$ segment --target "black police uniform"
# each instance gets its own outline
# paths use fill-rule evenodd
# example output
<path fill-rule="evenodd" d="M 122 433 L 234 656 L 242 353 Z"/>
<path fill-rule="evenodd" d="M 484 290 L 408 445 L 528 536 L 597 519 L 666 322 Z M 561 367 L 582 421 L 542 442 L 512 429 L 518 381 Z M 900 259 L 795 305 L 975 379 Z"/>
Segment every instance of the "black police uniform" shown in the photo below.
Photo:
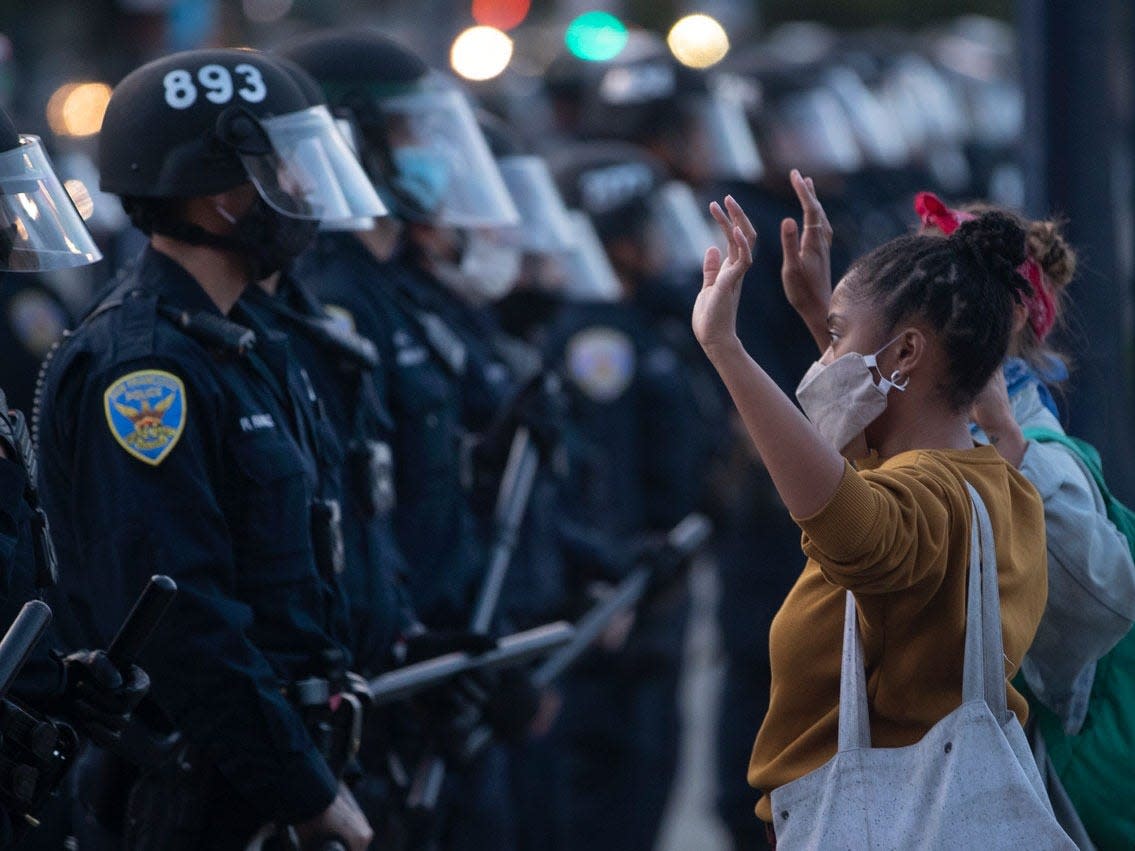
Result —
<path fill-rule="evenodd" d="M 229 318 L 256 331 L 255 347 L 242 356 L 233 342 L 243 329 L 225 321 L 196 281 L 173 260 L 148 247 L 114 292 L 67 338 L 46 366 L 39 423 L 42 490 L 64 569 L 61 579 L 80 630 L 89 644 L 104 645 L 145 577 L 159 569 L 176 580 L 180 592 L 145 656 L 157 705 L 196 749 L 209 787 L 199 795 L 206 805 L 184 829 L 201 831 L 207 847 L 239 847 L 265 820 L 293 823 L 314 817 L 333 801 L 338 784 L 288 696 L 289 683 L 323 674 L 331 657 L 343 664 L 348 654 L 339 637 L 346 609 L 333 568 L 333 548 L 317 546 L 326 533 L 316 506 L 327 490 L 319 471 L 320 434 L 310 396 L 284 341 L 235 308 Z M 187 330 L 174 320 L 184 311 L 199 317 Z M 194 331 L 220 323 L 223 334 Z"/>
<path fill-rule="evenodd" d="M 576 478 L 581 523 L 601 528 L 618 540 L 668 529 L 696 506 L 700 477 L 693 399 L 678 358 L 657 339 L 634 309 L 625 304 L 577 303 L 563 310 L 550 337 L 550 357 L 562 362 L 568 386 L 574 390 L 571 422 L 584 440 L 575 453 L 582 460 Z M 655 841 L 676 767 L 680 724 L 676 693 L 678 675 L 677 652 L 681 646 L 687 609 L 681 596 L 663 599 L 641 612 L 625 648 L 618 654 L 598 652 L 568 680 L 560 729 L 567 752 L 566 830 L 571 848 L 649 849 Z"/>
<path fill-rule="evenodd" d="M 380 366 L 376 381 L 385 386 L 388 408 L 394 420 L 393 454 L 396 459 L 394 524 L 399 544 L 409 566 L 409 592 L 421 621 L 432 629 L 465 628 L 484 564 L 484 545 L 462 484 L 462 395 L 459 388 L 466 369 L 465 350 L 457 338 L 436 323 L 429 332 L 400 302 L 397 294 L 398 280 L 407 273 L 399 262 L 380 263 L 350 234 L 322 234 L 315 248 L 300 258 L 295 271 L 333 313 L 345 314 L 358 333 L 374 341 L 379 349 Z"/>
<path fill-rule="evenodd" d="M 371 677 L 390 666 L 392 644 L 417 622 L 406 585 L 408 567 L 397 540 L 393 520 L 396 499 L 392 445 L 396 428 L 379 384 L 378 355 L 370 341 L 337 324 L 325 311 L 307 287 L 292 274 L 281 275 L 274 296 L 257 287 L 248 289 L 241 300 L 263 323 L 287 335 L 299 361 L 308 371 L 345 455 L 341 497 L 346 569 L 343 576 L 350 606 L 352 651 L 357 671 Z"/>

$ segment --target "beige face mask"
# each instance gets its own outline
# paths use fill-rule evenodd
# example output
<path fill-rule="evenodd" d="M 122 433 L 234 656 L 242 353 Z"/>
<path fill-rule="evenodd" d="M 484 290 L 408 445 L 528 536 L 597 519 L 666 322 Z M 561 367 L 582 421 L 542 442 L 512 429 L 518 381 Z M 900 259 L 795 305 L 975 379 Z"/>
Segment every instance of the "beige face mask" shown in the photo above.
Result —
<path fill-rule="evenodd" d="M 881 376 L 877 384 L 872 371 L 879 372 L 877 357 L 898 339 L 897 336 L 873 354 L 848 353 L 827 364 L 817 361 L 806 372 L 796 391 L 796 397 L 808 419 L 814 424 L 821 434 L 846 456 L 855 444 L 862 444 L 857 439 L 868 425 L 879 417 L 886 408 L 888 392 L 893 388 L 904 392 L 910 380 L 897 383 L 900 373 L 896 369 L 888 379 Z M 850 457 L 857 457 L 865 453 L 852 451 Z"/>

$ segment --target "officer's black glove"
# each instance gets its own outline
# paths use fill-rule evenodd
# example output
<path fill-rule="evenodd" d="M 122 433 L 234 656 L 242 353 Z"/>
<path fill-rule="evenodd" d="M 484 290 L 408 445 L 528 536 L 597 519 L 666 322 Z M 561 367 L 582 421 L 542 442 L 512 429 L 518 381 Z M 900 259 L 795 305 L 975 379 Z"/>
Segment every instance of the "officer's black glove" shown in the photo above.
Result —
<path fill-rule="evenodd" d="M 150 683 L 148 675 L 139 666 L 131 666 L 125 678 L 103 650 L 82 650 L 70 654 L 62 660 L 65 676 L 65 685 L 62 700 L 62 711 L 100 746 L 112 746 L 118 739 L 129 720 L 132 712 L 149 691 Z"/>
<path fill-rule="evenodd" d="M 508 669 L 499 673 L 491 686 L 488 699 L 483 710 L 485 718 L 498 737 L 513 744 L 522 740 L 540 709 L 541 693 L 532 684 L 526 672 L 520 669 Z"/>
<path fill-rule="evenodd" d="M 455 652 L 463 652 L 475 655 L 495 649 L 497 645 L 496 640 L 488 636 L 464 631 L 428 631 L 404 637 L 395 647 L 393 652 L 395 664 L 399 666 L 413 664 Z"/>

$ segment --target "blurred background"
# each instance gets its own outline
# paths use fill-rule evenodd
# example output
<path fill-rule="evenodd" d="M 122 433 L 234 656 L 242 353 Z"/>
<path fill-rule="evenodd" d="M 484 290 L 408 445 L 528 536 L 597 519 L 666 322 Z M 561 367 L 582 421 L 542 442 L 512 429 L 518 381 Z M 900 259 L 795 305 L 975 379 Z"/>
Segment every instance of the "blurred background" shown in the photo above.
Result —
<path fill-rule="evenodd" d="M 100 194 L 92 155 L 110 88 L 136 65 L 170 51 L 213 45 L 270 48 L 303 32 L 330 25 L 374 26 L 399 39 L 460 80 L 472 96 L 540 147 L 555 138 L 614 134 L 640 142 L 667 121 L 657 112 L 600 108 L 669 101 L 653 96 L 674 82 L 638 59 L 666 53 L 673 67 L 698 69 L 716 112 L 703 130 L 737 142 L 729 150 L 743 158 L 737 181 L 698 172 L 699 139 L 681 136 L 669 166 L 704 195 L 731 191 L 751 198 L 763 241 L 746 344 L 779 364 L 781 384 L 791 388 L 814 355 L 804 327 L 779 303 L 777 221 L 796 210 L 785 175 L 794 166 L 813 176 L 836 231 L 834 278 L 857 254 L 917 224 L 910 202 L 915 191 L 929 187 L 953 202 L 983 199 L 1017 208 L 1030 217 L 1063 216 L 1081 261 L 1061 342 L 1075 363 L 1070 389 L 1060 403 L 1069 430 L 1100 447 L 1112 488 L 1129 503 L 1135 500 L 1135 456 L 1132 452 L 1135 385 L 1132 298 L 1135 263 L 1133 192 L 1135 5 L 1125 0 L 658 0 L 0 0 L 0 100 L 22 131 L 40 134 L 107 258 L 99 266 L 43 279 L 51 305 L 9 289 L 0 305 L 27 343 L 28 357 L 5 356 L 0 381 L 16 405 L 30 405 L 37 357 L 138 244 L 115 200 Z M 682 763 L 661 844 L 668 849 L 730 847 L 720 816 L 721 777 L 743 778 L 748 752 L 735 753 L 736 767 L 720 765 L 717 710 L 724 678 L 723 643 L 744 644 L 734 633 L 767 628 L 720 604 L 722 578 L 708 562 L 690 578 L 696 603 L 684 670 Z M 738 737 L 750 741 L 760 719 L 752 719 Z M 735 535 L 734 547 L 749 546 L 753 533 Z"/>

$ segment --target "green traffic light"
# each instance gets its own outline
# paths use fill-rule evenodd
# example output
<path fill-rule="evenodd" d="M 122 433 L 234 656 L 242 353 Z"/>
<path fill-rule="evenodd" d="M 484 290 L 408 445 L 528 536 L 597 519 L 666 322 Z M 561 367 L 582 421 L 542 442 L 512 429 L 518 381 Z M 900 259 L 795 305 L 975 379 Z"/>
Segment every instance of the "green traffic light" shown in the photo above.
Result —
<path fill-rule="evenodd" d="M 614 58 L 623 50 L 628 40 L 628 33 L 625 24 L 618 18 L 606 12 L 595 10 L 580 15 L 569 24 L 565 33 L 565 43 L 569 51 L 578 58 L 587 61 L 606 61 Z"/>

